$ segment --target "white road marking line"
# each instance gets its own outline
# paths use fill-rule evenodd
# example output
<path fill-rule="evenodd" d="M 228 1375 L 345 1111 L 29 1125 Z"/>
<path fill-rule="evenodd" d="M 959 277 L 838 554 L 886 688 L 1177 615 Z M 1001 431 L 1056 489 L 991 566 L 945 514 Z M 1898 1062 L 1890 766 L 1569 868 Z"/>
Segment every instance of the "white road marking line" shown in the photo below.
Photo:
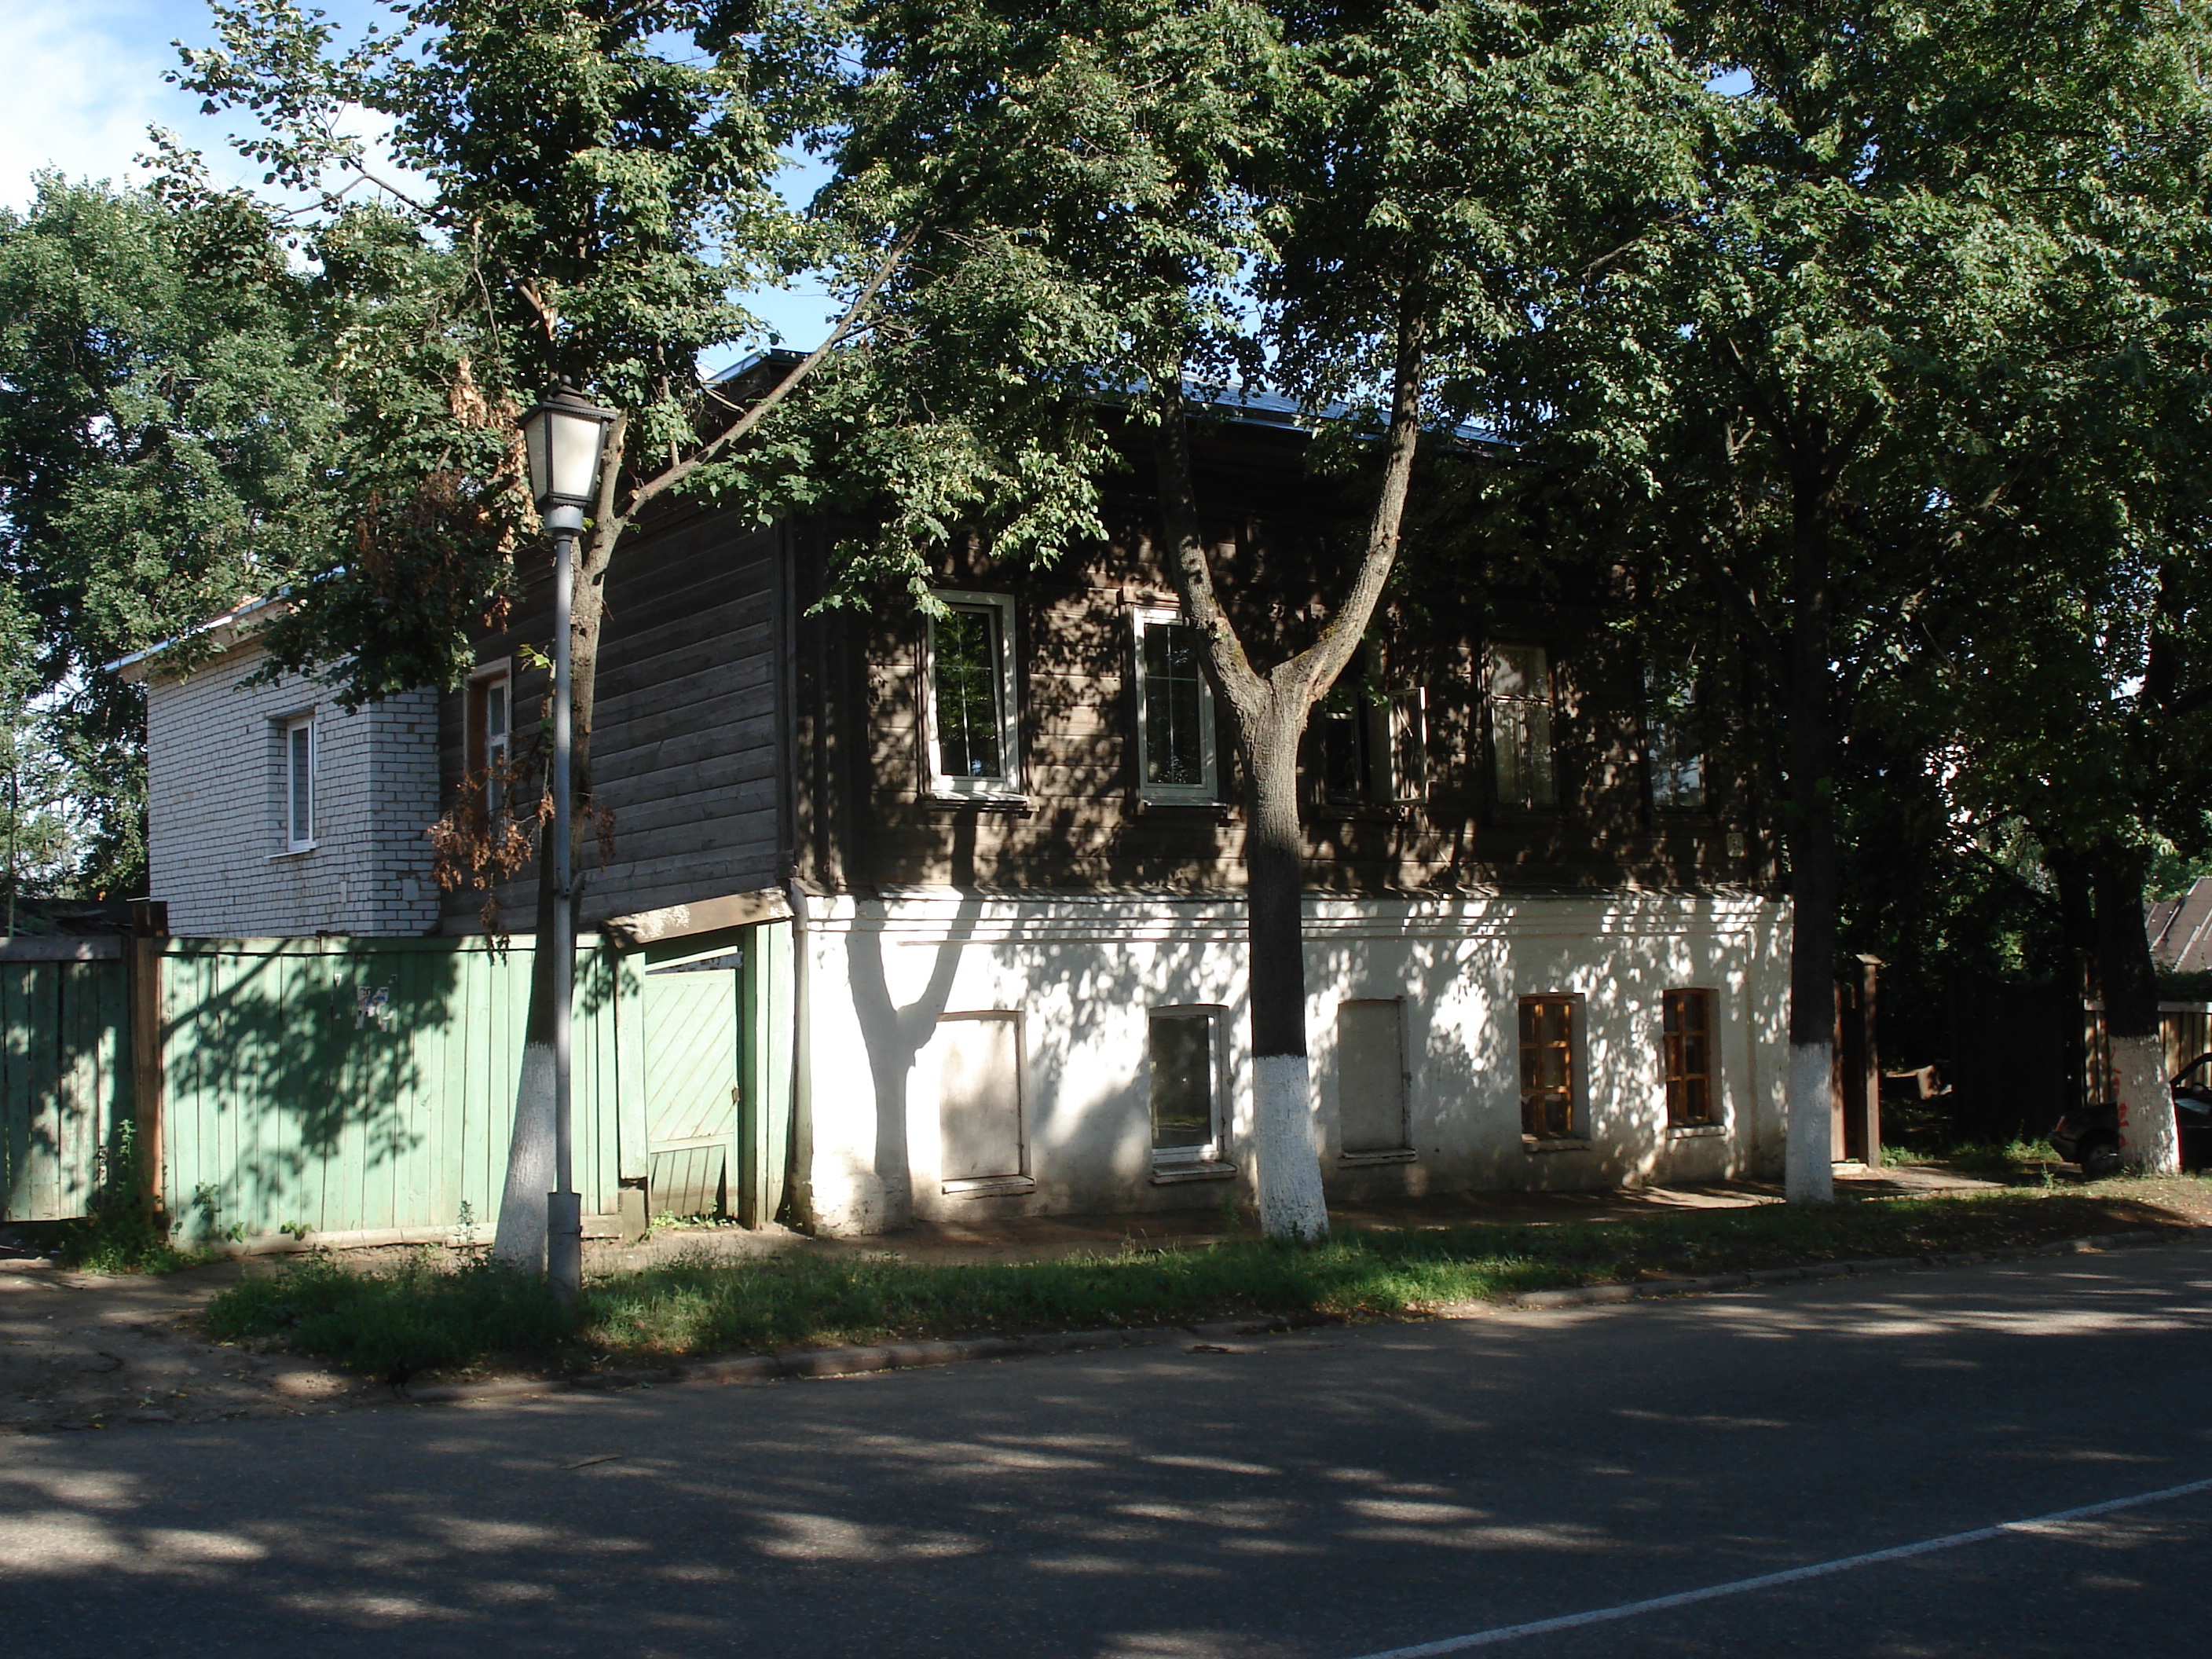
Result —
<path fill-rule="evenodd" d="M 2012 1534 L 2055 1530 L 2081 1520 L 2212 1491 L 2212 1478 L 2154 1491 L 1792 1569 L 1591 1611 L 1559 1616 L 1361 1656 L 1359 1659 L 1424 1659 L 1537 1635 L 1620 1620 L 1968 1546 Z"/>

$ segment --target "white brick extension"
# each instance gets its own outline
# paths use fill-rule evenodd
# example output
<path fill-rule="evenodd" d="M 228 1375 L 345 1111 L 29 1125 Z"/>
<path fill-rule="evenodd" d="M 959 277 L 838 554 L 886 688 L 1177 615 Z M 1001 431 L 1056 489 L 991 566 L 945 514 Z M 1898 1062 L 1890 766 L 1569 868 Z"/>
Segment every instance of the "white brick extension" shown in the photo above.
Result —
<path fill-rule="evenodd" d="M 155 653 L 124 669 L 147 690 L 149 896 L 167 903 L 170 931 L 184 936 L 410 935 L 434 931 L 440 915 L 426 830 L 439 813 L 436 693 L 416 690 L 346 714 L 325 687 L 295 676 L 270 685 L 244 684 L 265 659 L 244 615 L 212 629 L 218 649 L 183 673 L 168 670 Z M 314 842 L 309 851 L 286 850 L 284 724 L 309 713 L 316 718 Z"/>

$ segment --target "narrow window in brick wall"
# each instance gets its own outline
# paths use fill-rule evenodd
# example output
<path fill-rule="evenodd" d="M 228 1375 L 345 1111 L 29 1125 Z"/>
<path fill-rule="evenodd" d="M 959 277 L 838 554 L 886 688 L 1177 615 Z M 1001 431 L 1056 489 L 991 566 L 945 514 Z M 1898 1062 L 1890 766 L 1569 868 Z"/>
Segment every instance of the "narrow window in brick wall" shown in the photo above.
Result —
<path fill-rule="evenodd" d="M 1576 1088 L 1575 999 L 1563 994 L 1523 996 L 1519 1002 L 1519 1040 L 1523 1135 L 1538 1139 L 1564 1139 L 1573 1136 Z"/>
<path fill-rule="evenodd" d="M 284 851 L 304 852 L 315 845 L 315 775 L 317 735 L 315 717 L 311 714 L 294 717 L 283 722 L 283 817 Z"/>
<path fill-rule="evenodd" d="M 1662 994 L 1662 1037 L 1665 1087 L 1668 1121 L 1672 1127 L 1696 1127 L 1714 1123 L 1711 1047 L 1711 993 L 1700 989 L 1669 989 Z"/>

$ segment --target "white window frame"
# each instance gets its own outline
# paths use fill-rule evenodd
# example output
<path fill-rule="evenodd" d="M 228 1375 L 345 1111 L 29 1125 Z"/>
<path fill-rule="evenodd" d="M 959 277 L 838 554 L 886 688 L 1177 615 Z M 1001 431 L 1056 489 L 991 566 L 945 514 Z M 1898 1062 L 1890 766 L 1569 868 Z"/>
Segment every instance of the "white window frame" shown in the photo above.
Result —
<path fill-rule="evenodd" d="M 1225 1037 L 1227 1008 L 1218 1005 L 1164 1005 L 1146 1009 L 1145 1085 L 1146 1139 L 1149 1144 L 1154 1133 L 1151 1100 L 1152 1068 L 1151 1030 L 1157 1018 L 1203 1019 L 1207 1024 L 1212 1079 L 1210 1096 L 1211 1139 L 1200 1146 L 1177 1147 L 1150 1146 L 1152 1166 L 1156 1172 L 1228 1170 L 1226 1117 L 1230 1081 Z"/>
<path fill-rule="evenodd" d="M 316 848 L 319 807 L 318 781 L 319 745 L 316 714 L 312 711 L 283 718 L 278 724 L 280 732 L 282 791 L 279 821 L 285 854 L 307 853 Z M 295 734 L 303 731 L 307 733 L 307 822 L 303 834 L 295 817 L 300 782 L 295 769 Z"/>
<path fill-rule="evenodd" d="M 488 820 L 495 824 L 504 815 L 507 804 L 490 781 L 495 761 L 511 763 L 514 733 L 514 678 L 510 659 L 504 658 L 481 666 L 470 676 L 465 707 L 470 729 L 465 735 L 465 756 L 487 774 L 485 801 Z M 503 686 L 506 693 L 507 730 L 495 744 L 487 725 L 490 692 L 495 686 Z"/>
<path fill-rule="evenodd" d="M 1196 785 L 1154 784 L 1146 781 L 1150 773 L 1150 744 L 1146 678 L 1145 635 L 1149 628 L 1164 625 L 1193 626 L 1178 607 L 1135 606 L 1131 609 L 1133 660 L 1133 684 L 1135 694 L 1139 799 L 1148 802 L 1188 805 L 1216 805 L 1220 799 L 1215 736 L 1216 720 L 1209 680 L 1201 668 L 1199 679 L 1199 716 L 1201 782 Z"/>
<path fill-rule="evenodd" d="M 1026 799 L 1021 782 L 1021 753 L 1014 665 L 1015 645 L 1015 603 L 1012 595 L 939 589 L 932 596 L 950 608 L 992 611 L 996 614 L 995 665 L 1000 689 L 1002 775 L 984 777 L 948 775 L 943 764 L 935 683 L 937 618 L 929 617 L 922 656 L 921 704 L 923 708 L 929 793 L 941 798 L 1020 801 Z"/>

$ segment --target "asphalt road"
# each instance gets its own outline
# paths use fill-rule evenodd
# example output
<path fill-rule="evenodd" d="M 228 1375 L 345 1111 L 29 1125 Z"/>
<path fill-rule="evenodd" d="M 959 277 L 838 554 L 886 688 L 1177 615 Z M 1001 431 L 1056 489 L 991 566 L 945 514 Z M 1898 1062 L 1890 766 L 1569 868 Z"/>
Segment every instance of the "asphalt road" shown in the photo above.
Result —
<path fill-rule="evenodd" d="M 1663 1303 L 1255 1340 L 1232 1352 L 1138 1350 L 766 1387 L 680 1387 L 471 1407 L 406 1407 L 306 1419 L 0 1438 L 0 1653 L 68 1659 L 146 1654 L 325 1656 L 1022 1656 L 1024 1659 L 1351 1659 L 1769 1574 L 2212 1478 L 2212 1249 L 2193 1244 Z M 1685 1606 L 1462 1649 L 1538 1659 L 1597 1655 L 2197 1656 L 2212 1650 L 2212 1490 Z"/>

